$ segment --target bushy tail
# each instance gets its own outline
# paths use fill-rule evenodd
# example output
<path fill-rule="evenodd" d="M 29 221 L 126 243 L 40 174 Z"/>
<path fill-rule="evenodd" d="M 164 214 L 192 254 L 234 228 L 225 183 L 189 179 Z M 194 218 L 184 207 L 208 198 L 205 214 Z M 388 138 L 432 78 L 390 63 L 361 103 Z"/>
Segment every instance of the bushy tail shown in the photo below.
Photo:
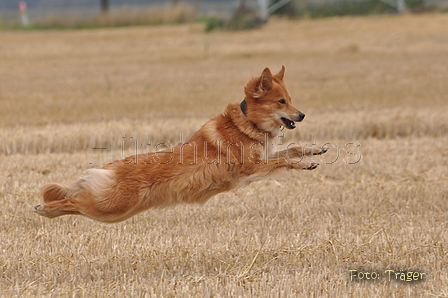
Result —
<path fill-rule="evenodd" d="M 88 175 L 85 176 L 69 185 L 64 185 L 53 183 L 48 184 L 43 187 L 41 191 L 45 202 L 48 203 L 54 201 L 62 200 L 68 198 L 76 197 L 85 195 L 92 196 L 98 199 L 102 199 L 107 195 L 115 181 L 115 177 L 113 171 L 101 169 L 91 169 L 87 171 Z"/>
<path fill-rule="evenodd" d="M 47 184 L 42 188 L 41 192 L 46 203 L 50 203 L 49 202 L 61 200 L 67 197 L 68 191 L 67 187 L 63 186 L 64 185 L 53 183 L 49 183 L 51 184 Z"/>
<path fill-rule="evenodd" d="M 84 191 L 80 182 L 84 180 L 79 180 L 69 185 L 64 185 L 53 183 L 48 184 L 43 187 L 41 191 L 45 202 L 48 203 L 54 201 L 63 200 L 63 199 L 75 197 L 79 195 Z"/>

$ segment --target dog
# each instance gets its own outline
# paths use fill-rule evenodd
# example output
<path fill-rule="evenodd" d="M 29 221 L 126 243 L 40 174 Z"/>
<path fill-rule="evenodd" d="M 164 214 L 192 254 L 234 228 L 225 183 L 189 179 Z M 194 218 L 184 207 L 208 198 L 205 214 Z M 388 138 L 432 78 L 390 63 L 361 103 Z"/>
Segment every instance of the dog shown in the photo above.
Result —
<path fill-rule="evenodd" d="M 50 218 L 71 214 L 82 215 L 101 222 L 112 223 L 122 221 L 148 209 L 165 207 L 180 203 L 203 203 L 219 193 L 250 184 L 252 182 L 281 174 L 290 169 L 305 170 L 314 170 L 319 163 L 303 160 L 304 156 L 318 155 L 326 152 L 329 148 L 325 146 L 302 147 L 296 146 L 278 151 L 274 150 L 273 142 L 283 128 L 292 129 L 306 116 L 292 105 L 291 97 L 283 81 L 285 70 L 284 65 L 279 72 L 273 76 L 269 68 L 265 68 L 260 77 L 253 77 L 244 88 L 245 98 L 241 103 L 229 104 L 224 112 L 204 124 L 187 142 L 163 151 L 136 155 L 112 162 L 99 169 L 91 169 L 77 181 L 67 185 L 51 183 L 42 187 L 42 193 L 45 204 L 34 206 L 33 211 L 40 215 Z"/>

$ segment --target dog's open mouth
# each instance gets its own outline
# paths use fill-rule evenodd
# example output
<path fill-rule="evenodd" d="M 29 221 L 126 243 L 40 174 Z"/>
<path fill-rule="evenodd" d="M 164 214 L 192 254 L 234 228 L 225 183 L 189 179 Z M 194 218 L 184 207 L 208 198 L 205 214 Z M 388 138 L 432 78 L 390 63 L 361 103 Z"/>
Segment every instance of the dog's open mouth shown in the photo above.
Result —
<path fill-rule="evenodd" d="M 289 129 L 293 129 L 297 126 L 295 126 L 295 122 L 286 118 L 282 117 L 281 116 L 281 120 L 285 123 L 285 127 L 287 127 Z"/>

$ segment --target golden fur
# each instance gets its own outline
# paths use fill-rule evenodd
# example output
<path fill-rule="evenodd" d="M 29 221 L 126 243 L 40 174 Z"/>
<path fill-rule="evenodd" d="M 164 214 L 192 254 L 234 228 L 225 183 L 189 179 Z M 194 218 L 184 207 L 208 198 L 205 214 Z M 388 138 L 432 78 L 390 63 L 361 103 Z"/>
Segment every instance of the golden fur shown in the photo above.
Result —
<path fill-rule="evenodd" d="M 291 129 L 295 127 L 294 121 L 301 121 L 305 115 L 292 106 L 290 95 L 283 81 L 284 66 L 276 76 L 266 67 L 260 77 L 252 78 L 245 88 L 245 100 L 241 104 L 229 104 L 224 113 L 207 122 L 185 143 L 164 151 L 138 155 L 119 160 L 105 166 L 101 169 L 91 169 L 79 180 L 69 185 L 48 184 L 43 187 L 42 192 L 45 204 L 35 206 L 33 211 L 41 215 L 51 218 L 68 214 L 78 214 L 103 222 L 119 222 L 150 208 L 163 207 L 179 203 L 203 203 L 216 194 L 283 172 L 287 169 L 314 169 L 319 164 L 302 160 L 305 155 L 321 154 L 327 151 L 327 147 L 293 147 L 275 153 L 272 144 L 279 133 L 281 125 Z"/>

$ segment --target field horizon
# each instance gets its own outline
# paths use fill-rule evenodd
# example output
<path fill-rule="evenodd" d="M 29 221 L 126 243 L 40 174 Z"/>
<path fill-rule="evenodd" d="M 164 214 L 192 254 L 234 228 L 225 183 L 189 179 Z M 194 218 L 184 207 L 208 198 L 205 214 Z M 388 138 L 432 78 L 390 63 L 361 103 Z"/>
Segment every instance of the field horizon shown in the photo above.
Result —
<path fill-rule="evenodd" d="M 446 118 L 448 86 L 448 15 L 444 14 L 404 15 L 332 18 L 315 20 L 288 21 L 274 18 L 261 29 L 250 31 L 205 33 L 199 24 L 85 30 L 16 32 L 0 30 L 0 128 L 1 210 L 0 297 L 387 297 L 448 297 L 448 236 L 447 232 L 448 188 L 448 122 Z M 48 182 L 67 183 L 91 169 L 135 153 L 135 140 L 140 151 L 159 143 L 177 144 L 185 141 L 209 119 L 223 112 L 227 104 L 242 101 L 244 85 L 266 67 L 277 73 L 283 64 L 286 68 L 285 81 L 293 98 L 293 104 L 307 115 L 295 130 L 285 130 L 277 145 L 282 149 L 291 143 L 330 145 L 329 153 L 313 159 L 321 164 L 315 171 L 294 171 L 286 178 L 259 182 L 214 197 L 203 205 L 181 205 L 166 209 L 147 211 L 118 224 L 103 224 L 80 216 L 65 216 L 51 220 L 32 213 L 30 208 L 42 202 L 39 189 Z M 375 272 L 377 279 L 365 280 Z"/>

